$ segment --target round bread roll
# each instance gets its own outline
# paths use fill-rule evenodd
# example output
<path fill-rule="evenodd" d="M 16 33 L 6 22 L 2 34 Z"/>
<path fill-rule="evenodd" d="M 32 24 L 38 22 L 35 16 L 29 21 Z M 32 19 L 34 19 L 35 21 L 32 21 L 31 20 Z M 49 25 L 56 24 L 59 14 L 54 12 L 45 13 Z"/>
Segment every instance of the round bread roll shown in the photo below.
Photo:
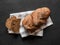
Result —
<path fill-rule="evenodd" d="M 14 16 L 10 18 L 9 17 L 6 21 L 6 24 L 5 24 L 7 28 L 13 31 L 14 32 L 19 32 L 20 24 L 20 19 L 18 19 Z"/>

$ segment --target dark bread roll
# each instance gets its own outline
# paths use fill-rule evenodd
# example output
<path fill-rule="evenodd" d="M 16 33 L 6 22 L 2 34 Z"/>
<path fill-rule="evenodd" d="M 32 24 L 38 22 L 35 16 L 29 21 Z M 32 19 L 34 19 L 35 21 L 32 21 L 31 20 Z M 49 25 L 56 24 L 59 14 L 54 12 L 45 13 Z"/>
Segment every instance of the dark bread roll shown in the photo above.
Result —
<path fill-rule="evenodd" d="M 6 21 L 6 24 L 5 24 L 7 28 L 13 31 L 14 32 L 19 32 L 20 24 L 20 19 L 18 19 L 14 16 L 10 18 L 9 17 Z"/>

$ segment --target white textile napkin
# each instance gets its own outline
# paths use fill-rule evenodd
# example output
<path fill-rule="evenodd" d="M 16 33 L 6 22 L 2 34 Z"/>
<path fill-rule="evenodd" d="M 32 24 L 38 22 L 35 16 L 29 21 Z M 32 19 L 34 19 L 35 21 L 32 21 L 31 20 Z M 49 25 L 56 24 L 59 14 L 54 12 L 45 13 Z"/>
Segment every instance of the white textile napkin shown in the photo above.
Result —
<path fill-rule="evenodd" d="M 26 12 L 22 12 L 14 13 L 10 14 L 10 19 L 12 16 L 16 16 L 18 18 L 16 19 L 21 18 L 20 27 L 19 32 L 16 32 L 16 34 L 20 34 L 22 38 L 30 35 L 39 36 L 43 36 L 43 29 L 49 27 L 47 26 L 51 26 L 53 23 L 50 17 L 47 19 L 47 21 L 46 25 L 40 26 L 42 27 L 36 30 L 36 31 L 31 34 L 26 31 L 22 25 L 22 21 L 26 15 L 27 15 L 33 12 L 34 11 L 24 11 Z M 14 32 L 8 29 L 8 33 L 14 33 Z"/>

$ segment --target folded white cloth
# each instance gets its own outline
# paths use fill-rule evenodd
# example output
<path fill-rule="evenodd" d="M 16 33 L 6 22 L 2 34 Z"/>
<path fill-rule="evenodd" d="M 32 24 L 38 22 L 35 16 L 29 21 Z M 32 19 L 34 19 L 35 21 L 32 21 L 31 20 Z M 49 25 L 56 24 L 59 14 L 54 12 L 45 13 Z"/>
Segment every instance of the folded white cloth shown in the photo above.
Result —
<path fill-rule="evenodd" d="M 46 25 L 40 26 L 42 27 L 36 30 L 36 31 L 31 34 L 26 31 L 22 25 L 22 21 L 26 15 L 27 15 L 33 12 L 34 11 L 24 11 L 26 12 L 22 12 L 14 13 L 10 14 L 10 19 L 12 16 L 16 16 L 17 18 L 21 18 L 20 27 L 19 32 L 15 33 L 17 34 L 21 34 L 21 36 L 22 38 L 30 35 L 39 36 L 43 36 L 43 29 L 49 27 L 47 26 L 51 26 L 53 23 L 50 17 L 47 19 L 47 21 Z M 8 29 L 8 33 L 14 33 L 14 32 Z"/>

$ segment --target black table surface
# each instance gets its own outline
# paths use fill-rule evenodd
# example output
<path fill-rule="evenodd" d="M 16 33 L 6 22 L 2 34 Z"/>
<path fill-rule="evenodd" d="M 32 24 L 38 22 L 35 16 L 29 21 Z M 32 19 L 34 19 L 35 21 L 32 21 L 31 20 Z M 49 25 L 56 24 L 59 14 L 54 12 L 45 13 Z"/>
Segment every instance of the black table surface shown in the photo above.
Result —
<path fill-rule="evenodd" d="M 0 45 L 60 45 L 60 0 L 0 0 Z M 45 29 L 44 30 L 44 36 L 42 37 L 33 36 L 29 36 L 25 38 L 22 39 L 19 33 L 17 36 L 16 34 L 8 34 L 7 29 L 5 26 L 5 22 L 7 18 L 8 18 L 10 13 L 14 13 L 24 11 L 33 10 L 40 7 L 43 7 L 46 6 L 50 8 L 51 10 L 51 14 L 50 15 L 54 24 L 51 26 Z"/>

